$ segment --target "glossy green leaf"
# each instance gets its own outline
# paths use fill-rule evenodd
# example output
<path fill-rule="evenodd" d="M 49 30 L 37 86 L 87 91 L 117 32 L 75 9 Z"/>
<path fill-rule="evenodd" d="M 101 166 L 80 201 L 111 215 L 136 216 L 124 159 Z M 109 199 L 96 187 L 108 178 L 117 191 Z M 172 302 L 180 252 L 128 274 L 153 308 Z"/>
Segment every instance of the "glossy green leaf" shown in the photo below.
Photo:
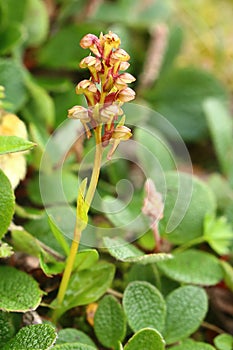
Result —
<path fill-rule="evenodd" d="M 85 52 L 83 50 L 79 45 L 79 42 L 83 36 L 87 34 L 86 31 L 86 26 L 74 24 L 70 24 L 65 26 L 56 32 L 46 43 L 40 51 L 38 56 L 40 64 L 47 67 L 54 68 L 76 69 L 77 69 L 77 63 L 85 56 Z M 89 29 L 91 33 L 99 35 L 98 30 L 89 25 Z M 64 50 L 64 43 L 66 43 L 66 50 Z M 62 55 L 60 54 L 62 51 Z"/>
<path fill-rule="evenodd" d="M 32 219 L 27 221 L 24 226 L 27 231 L 36 238 L 43 243 L 48 247 L 57 252 L 63 257 L 64 252 L 60 245 L 55 238 L 49 226 L 48 221 L 48 217 L 45 212 L 40 218 L 32 220 Z M 65 206 L 61 205 L 57 205 L 48 209 L 47 210 L 49 215 L 51 215 L 53 219 L 59 227 L 64 233 L 64 237 L 69 245 L 70 240 L 73 235 L 73 233 L 75 222 L 75 209 Z"/>
<path fill-rule="evenodd" d="M 81 343 L 86 345 L 90 345 L 94 347 L 95 347 L 95 345 L 91 338 L 83 332 L 79 330 L 72 328 L 63 328 L 65 329 L 61 329 L 58 333 L 58 337 L 56 343 L 56 345 L 60 344 L 73 343 Z"/>
<path fill-rule="evenodd" d="M 160 332 L 163 328 L 165 323 L 166 305 L 162 295 L 161 294 L 158 289 L 149 283 L 141 281 L 136 281 L 129 284 L 124 292 L 123 303 L 124 310 L 129 324 L 130 326 L 135 332 L 143 328 L 151 327 L 156 329 Z"/>
<path fill-rule="evenodd" d="M 66 240 L 65 240 L 63 232 L 60 229 L 56 224 L 51 215 L 47 217 L 49 218 L 48 219 L 49 225 L 53 234 L 57 241 L 60 245 L 67 257 L 69 254 L 69 246 Z"/>
<path fill-rule="evenodd" d="M 80 271 L 77 273 L 74 272 L 70 280 L 67 291 L 62 304 L 59 308 L 57 313 L 57 317 L 60 317 L 63 313 L 72 308 L 81 305 L 85 305 L 95 301 L 99 299 L 106 291 L 110 286 L 114 277 L 115 270 L 115 266 L 109 263 L 105 262 L 100 262 L 89 269 Z M 52 306 L 56 307 L 56 299 L 52 304 Z"/>
<path fill-rule="evenodd" d="M 122 308 L 114 296 L 108 295 L 103 298 L 98 305 L 94 318 L 94 327 L 95 333 L 97 337 L 101 344 L 102 344 L 106 347 L 111 348 L 117 346 L 118 341 L 122 341 L 124 339 L 126 331 L 126 322 L 124 313 Z"/>
<path fill-rule="evenodd" d="M 166 300 L 167 308 L 167 313 L 166 318 L 165 327 L 162 333 L 165 339 L 167 344 L 171 344 L 176 342 L 187 337 L 196 331 L 201 324 L 206 315 L 208 308 L 208 301 L 207 296 L 205 292 L 202 288 L 195 286 L 186 286 L 173 290 L 168 296 Z"/>
<path fill-rule="evenodd" d="M 157 132 L 154 128 L 150 127 L 150 128 L 141 127 L 136 129 L 134 136 L 135 140 L 139 143 L 136 149 L 140 164 L 146 174 L 147 178 L 150 178 L 156 181 L 156 174 L 162 170 L 165 171 L 172 170 L 175 168 L 174 155 L 172 150 L 168 143 L 162 135 Z"/>
<path fill-rule="evenodd" d="M 55 257 L 56 258 L 61 261 L 63 257 L 50 247 L 46 245 L 21 227 L 16 227 L 11 230 L 12 244 L 16 251 L 17 250 L 39 258 L 42 253 L 44 257 L 46 257 L 47 261 L 53 261 Z"/>
<path fill-rule="evenodd" d="M 54 257 L 53 259 L 46 254 L 41 253 L 39 257 L 40 265 L 40 266 L 43 271 L 48 277 L 52 277 L 54 275 L 62 273 L 65 267 L 65 262 L 61 261 L 57 261 Z"/>
<path fill-rule="evenodd" d="M 55 110 L 53 101 L 49 94 L 33 80 L 29 74 L 25 76 L 25 85 L 27 86 L 29 98 L 27 102 L 22 111 L 24 118 L 29 122 L 38 123 L 36 124 L 44 123 L 49 127 L 53 126 L 55 117 Z"/>
<path fill-rule="evenodd" d="M 24 0 L 20 1 L 20 3 L 15 0 L 8 0 L 6 10 L 7 10 L 5 14 L 7 14 L 7 18 L 9 22 L 23 22 L 24 16 L 27 9 L 28 1 L 29 0 Z M 16 5 L 18 5 L 17 10 L 18 11 L 15 11 Z"/>
<path fill-rule="evenodd" d="M 26 273 L 18 270 L 12 267 L 6 266 L 0 266 L 0 296 L 1 294 L 0 303 L 0 309 L 4 311 L 8 311 L 23 312 L 36 309 L 40 303 L 42 295 L 42 291 L 40 290 L 38 285 L 36 281 L 32 277 Z"/>
<path fill-rule="evenodd" d="M 201 342 L 197 342 L 190 339 L 188 339 L 184 341 L 179 345 L 176 345 L 176 346 L 169 348 L 172 350 L 214 350 L 216 349 L 212 346 L 208 344 Z"/>
<path fill-rule="evenodd" d="M 75 343 L 68 343 L 64 344 L 56 345 L 52 348 L 55 350 L 96 350 L 96 348 L 90 345 Z"/>
<path fill-rule="evenodd" d="M 214 338 L 214 345 L 216 346 L 217 350 L 232 350 L 233 346 L 233 336 L 229 334 L 224 334 L 226 333 L 219 335 Z"/>
<path fill-rule="evenodd" d="M 217 208 L 222 212 L 224 212 L 229 206 L 232 201 L 233 195 L 233 189 L 228 181 L 224 176 L 219 173 L 212 173 L 208 178 L 207 184 L 211 189 L 215 195 L 217 202 Z"/>
<path fill-rule="evenodd" d="M 132 244 L 130 244 L 126 241 L 121 238 L 114 238 L 104 237 L 103 241 L 110 254 L 117 259 L 121 261 L 124 261 L 130 257 L 137 257 L 142 256 L 145 254 L 135 246 Z"/>
<path fill-rule="evenodd" d="M 12 219 L 14 213 L 14 209 L 15 199 L 14 195 L 10 182 L 7 177 L 0 168 L 0 184 L 1 182 L 0 191 L 0 239 L 2 238 L 7 231 Z"/>
<path fill-rule="evenodd" d="M 84 105 L 85 103 L 84 98 L 82 95 L 78 95 L 76 94 L 72 84 L 69 81 L 69 88 L 68 90 L 61 93 L 54 93 L 53 101 L 54 101 L 55 106 L 56 126 L 59 126 L 64 120 L 64 118 L 67 114 L 68 109 L 72 106 L 76 105 Z"/>
<path fill-rule="evenodd" d="M 22 349 L 44 350 L 51 349 L 51 347 L 55 342 L 57 336 L 54 328 L 47 324 L 39 324 L 35 325 L 31 325 L 23 328 L 17 333 L 15 337 L 4 346 L 2 350 L 24 350 Z"/>
<path fill-rule="evenodd" d="M 140 330 L 130 338 L 126 345 L 124 346 L 124 350 L 136 350 L 140 349 L 153 350 L 164 350 L 165 348 L 165 342 L 162 336 L 157 330 L 148 328 L 145 328 Z"/>
<path fill-rule="evenodd" d="M 226 261 L 222 260 L 221 259 L 220 263 L 223 269 L 224 273 L 224 281 L 228 288 L 233 292 L 233 268 L 231 264 Z"/>
<path fill-rule="evenodd" d="M 208 286 L 217 284 L 224 277 L 223 270 L 218 259 L 216 257 L 209 253 L 192 249 L 179 253 L 173 255 L 174 259 L 163 261 L 158 263 L 159 268 L 161 269 L 164 274 L 170 278 L 180 282 L 187 283 L 198 284 Z"/>
<path fill-rule="evenodd" d="M 159 224 L 160 234 L 166 237 L 171 243 L 180 244 L 187 242 L 203 235 L 203 221 L 206 214 L 215 214 L 216 201 L 213 193 L 209 187 L 202 181 L 196 177 L 188 174 L 172 171 L 165 174 L 165 194 L 166 196 L 165 201 L 164 216 Z M 156 187 L 162 194 L 164 191 L 164 180 L 162 183 L 158 182 Z"/>
<path fill-rule="evenodd" d="M 27 30 L 27 36 L 26 45 L 34 47 L 40 45 L 46 38 L 48 33 L 49 27 L 49 14 L 46 5 L 43 1 L 39 0 L 28 0 L 27 9 L 27 10 L 24 17 L 23 23 Z"/>
<path fill-rule="evenodd" d="M 89 268 L 98 262 L 99 256 L 98 251 L 94 249 L 84 249 L 86 250 L 79 251 L 76 256 L 74 266 L 74 270 L 81 271 Z"/>
<path fill-rule="evenodd" d="M 205 241 L 209 244 L 214 251 L 220 255 L 226 255 L 230 253 L 230 246 L 232 245 L 233 239 L 233 231 L 231 225 L 227 221 L 225 217 L 222 217 L 216 218 L 213 216 L 207 215 L 204 222 L 204 237 Z"/>
<path fill-rule="evenodd" d="M 0 52 L 2 54 L 7 54 L 9 53 L 23 41 L 23 36 L 24 32 L 22 27 L 20 24 L 16 23 L 9 23 L 7 27 L 1 32 Z"/>
<path fill-rule="evenodd" d="M 182 48 L 183 41 L 184 37 L 184 32 L 183 28 L 179 25 L 176 25 L 169 28 L 168 38 L 168 42 L 167 42 L 165 54 L 163 58 L 162 66 L 160 72 L 161 79 L 163 79 L 163 75 L 166 71 L 170 70 L 176 60 L 176 59 Z"/>
<path fill-rule="evenodd" d="M 167 118 L 174 126 L 184 140 L 191 141 L 203 138 L 203 136 L 207 134 L 207 126 L 203 109 L 203 102 L 210 97 L 214 97 L 224 101 L 226 100 L 227 96 L 226 90 L 218 80 L 212 75 L 206 71 L 190 67 L 183 68 L 170 69 L 156 84 L 153 89 L 145 91 L 145 96 L 157 111 Z M 152 124 L 156 126 L 156 120 L 152 120 Z"/>
<path fill-rule="evenodd" d="M 119 237 L 119 230 L 132 231 L 136 234 L 140 234 L 140 235 L 148 229 L 148 223 L 145 219 L 145 217 L 141 215 L 142 202 L 142 198 L 138 196 L 133 196 L 129 204 L 127 205 L 121 200 L 117 198 L 110 196 L 105 196 L 101 203 L 103 211 L 107 217 L 114 226 L 118 228 L 117 232 Z"/>
<path fill-rule="evenodd" d="M 71 172 L 65 171 L 62 173 L 59 171 L 54 171 L 48 174 L 41 173 L 39 178 L 38 176 L 31 180 L 28 186 L 29 196 L 32 201 L 37 204 L 51 205 L 55 205 L 63 203 L 72 202 L 77 198 L 78 180 L 77 176 Z"/>
<path fill-rule="evenodd" d="M 17 152 L 25 151 L 30 149 L 36 146 L 37 145 L 31 142 L 16 136 L 1 136 L 0 134 L 0 155 L 3 154 Z"/>
<path fill-rule="evenodd" d="M 158 270 L 155 264 L 149 264 L 145 265 L 139 264 L 132 264 L 127 274 L 127 280 L 126 278 L 127 283 L 129 283 L 135 281 L 145 281 L 150 283 L 153 285 L 157 286 L 160 278 Z"/>
<path fill-rule="evenodd" d="M 113 23 L 111 22 L 122 23 L 132 25 L 143 26 L 147 27 L 159 21 L 159 22 L 165 20 L 169 16 L 171 9 L 170 5 L 168 1 L 160 1 L 152 2 L 142 5 L 140 0 L 129 0 L 127 1 L 121 0 L 116 3 L 107 2 L 102 4 L 102 6 L 99 6 L 97 13 L 95 15 L 96 20 Z"/>
<path fill-rule="evenodd" d="M 0 342 L 1 346 L 2 346 L 10 340 L 13 336 L 15 332 L 15 328 L 12 321 L 12 314 L 5 312 L 0 311 Z"/>
<path fill-rule="evenodd" d="M 11 108 L 7 108 L 13 112 L 19 110 L 23 106 L 26 101 L 27 97 L 27 92 L 24 81 L 24 71 L 22 67 L 13 59 L 9 58 L 5 59 L 6 58 L 0 58 L 0 79 L 1 85 L 5 86 L 5 93 L 6 97 L 5 101 L 9 103 Z"/>
<path fill-rule="evenodd" d="M 215 99 L 207 99 L 204 103 L 204 109 L 208 125 L 212 138 L 215 149 L 222 172 L 227 176 L 233 167 L 233 123 L 232 118 L 229 111 L 226 107 L 221 100 Z"/>
<path fill-rule="evenodd" d="M 123 350 L 123 346 L 120 341 L 119 343 L 118 341 L 117 347 L 116 345 L 115 350 Z"/>
<path fill-rule="evenodd" d="M 153 254 L 145 254 L 132 244 L 130 244 L 126 241 L 120 238 L 116 238 L 112 239 L 108 237 L 104 237 L 103 241 L 108 250 L 110 254 L 118 260 L 126 262 L 138 263 L 144 265 L 158 262 L 159 261 L 168 259 L 172 257 L 170 254 L 161 253 Z"/>

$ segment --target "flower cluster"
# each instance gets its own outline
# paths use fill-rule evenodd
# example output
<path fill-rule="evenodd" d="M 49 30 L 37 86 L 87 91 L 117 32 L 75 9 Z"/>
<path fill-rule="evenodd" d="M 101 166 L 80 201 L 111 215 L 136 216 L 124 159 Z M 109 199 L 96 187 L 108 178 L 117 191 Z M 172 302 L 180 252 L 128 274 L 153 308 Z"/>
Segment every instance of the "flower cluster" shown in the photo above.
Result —
<path fill-rule="evenodd" d="M 80 65 L 81 68 L 88 68 L 91 76 L 89 80 L 85 79 L 78 83 L 76 90 L 76 94 L 84 94 L 88 105 L 88 109 L 81 106 L 74 106 L 68 112 L 68 117 L 73 118 L 80 119 L 86 131 L 87 137 L 91 136 L 91 129 L 95 129 L 98 125 L 103 124 L 102 141 L 103 146 L 107 146 L 110 141 L 118 140 L 119 141 L 129 139 L 132 135 L 131 130 L 124 125 L 124 115 L 117 126 L 116 123 L 119 116 L 123 115 L 121 107 L 123 103 L 135 99 L 135 91 L 128 87 L 128 84 L 136 80 L 131 74 L 124 72 L 130 65 L 128 62 L 130 58 L 127 52 L 120 48 L 121 40 L 116 34 L 110 32 L 106 35 L 100 34 L 99 38 L 92 34 L 88 34 L 83 37 L 80 42 L 80 46 L 85 49 L 89 49 L 93 53 L 81 60 Z"/>

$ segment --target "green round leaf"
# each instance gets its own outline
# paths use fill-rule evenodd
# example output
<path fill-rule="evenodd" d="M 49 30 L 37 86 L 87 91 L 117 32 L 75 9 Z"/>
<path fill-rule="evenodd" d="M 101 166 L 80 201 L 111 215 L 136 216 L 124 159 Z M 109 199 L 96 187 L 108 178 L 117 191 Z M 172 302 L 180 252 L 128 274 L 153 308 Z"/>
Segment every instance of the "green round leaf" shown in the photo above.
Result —
<path fill-rule="evenodd" d="M 136 149 L 139 159 L 139 160 L 143 167 L 144 171 L 146 170 L 147 177 L 154 179 L 155 174 L 158 173 L 158 166 L 161 166 L 163 171 L 173 170 L 175 167 L 174 159 L 175 159 L 173 152 L 167 141 L 166 141 L 162 135 L 161 135 L 153 128 L 146 129 L 145 127 L 141 127 L 136 129 L 134 136 L 136 141 L 139 142 L 139 146 Z"/>
<path fill-rule="evenodd" d="M 20 44 L 21 40 L 22 42 L 23 40 L 24 33 L 22 29 L 23 29 L 21 25 L 17 23 L 9 23 L 8 25 L 3 32 L 1 32 L 0 52 L 3 56 L 3 54 L 7 54 L 11 52 L 13 48 Z"/>
<path fill-rule="evenodd" d="M 13 112 L 17 111 L 22 107 L 25 102 L 27 97 L 27 93 L 24 82 L 24 72 L 22 67 L 14 60 L 9 58 L 6 59 L 1 57 L 0 62 L 0 79 L 1 83 L 5 88 L 6 102 L 9 102 L 11 105 L 9 109 Z"/>
<path fill-rule="evenodd" d="M 15 329 L 12 320 L 12 314 L 0 311 L 0 344 L 3 345 L 14 335 L 15 331 Z"/>
<path fill-rule="evenodd" d="M 57 311 L 57 317 L 59 317 L 66 311 L 74 307 L 81 305 L 86 305 L 99 299 L 106 291 L 110 286 L 114 277 L 115 269 L 115 265 L 105 262 L 101 262 L 86 270 L 76 272 L 74 271 L 69 283 L 67 291 L 65 295 L 63 303 Z M 56 300 L 52 303 L 56 308 Z"/>
<path fill-rule="evenodd" d="M 220 263 L 223 269 L 224 273 L 224 281 L 228 288 L 232 291 L 233 291 L 233 268 L 231 264 L 223 260 L 221 260 Z"/>
<path fill-rule="evenodd" d="M 75 343 L 65 343 L 67 344 L 62 344 L 54 346 L 53 349 L 56 350 L 96 350 L 96 348 L 92 346 L 83 344 Z"/>
<path fill-rule="evenodd" d="M 43 42 L 45 40 L 48 33 L 49 25 L 49 18 L 48 11 L 44 2 L 40 0 L 28 0 L 27 6 L 27 10 L 24 19 L 24 24 L 27 29 L 28 35 L 27 41 L 27 45 L 34 46 L 32 47 L 37 46 Z"/>
<path fill-rule="evenodd" d="M 55 117 L 55 109 L 53 101 L 51 97 L 44 88 L 43 88 L 36 83 L 28 73 L 25 80 L 25 85 L 27 86 L 29 98 L 28 102 L 25 105 L 22 111 L 24 118 L 29 122 L 36 123 L 39 125 L 46 123 L 47 126 L 53 126 Z"/>
<path fill-rule="evenodd" d="M 0 239 L 3 237 L 6 232 L 7 231 L 12 219 L 14 213 L 14 209 L 15 201 L 14 195 L 10 182 L 7 177 L 0 168 L 0 184 L 1 182 L 0 191 Z"/>
<path fill-rule="evenodd" d="M 163 253 L 149 254 L 145 254 L 136 247 L 135 246 L 120 238 L 115 238 L 113 239 L 108 237 L 104 237 L 103 240 L 105 245 L 112 256 L 121 261 L 127 262 L 138 263 L 144 265 L 155 263 L 159 261 L 168 259 L 173 257 L 169 254 Z"/>
<path fill-rule="evenodd" d="M 40 304 L 42 293 L 37 283 L 31 276 L 24 272 L 18 270 L 12 267 L 6 266 L 0 266 L 0 296 L 1 294 L 0 303 L 0 309 L 5 311 L 24 312 L 31 310 L 35 310 L 38 306 Z"/>
<path fill-rule="evenodd" d="M 196 342 L 190 339 L 186 340 L 179 345 L 169 348 L 171 350 L 214 350 L 216 349 L 212 346 L 208 344 L 201 342 Z"/>
<path fill-rule="evenodd" d="M 177 244 L 185 243 L 202 235 L 203 231 L 203 221 L 207 213 L 211 214 L 215 212 L 216 204 L 214 195 L 208 186 L 204 182 L 189 174 L 173 172 L 172 171 L 167 173 L 165 177 L 166 183 L 166 196 L 165 201 L 164 216 L 160 223 L 160 232 L 171 242 Z M 163 189 L 159 187 L 163 185 L 158 184 L 158 191 L 163 191 Z M 176 205 L 177 200 L 179 200 L 179 205 Z M 176 219 L 173 225 L 172 219 Z"/>
<path fill-rule="evenodd" d="M 126 332 L 126 323 L 124 313 L 121 306 L 113 296 L 109 295 L 103 298 L 100 302 L 96 311 L 94 319 L 94 327 L 95 333 L 99 341 L 106 347 L 112 348 L 116 346 L 118 342 L 123 340 Z"/>
<path fill-rule="evenodd" d="M 227 99 L 227 93 L 224 87 L 215 77 L 206 71 L 190 67 L 178 68 L 170 70 L 157 82 L 154 88 L 144 93 L 147 99 L 152 103 L 156 110 L 167 118 L 177 130 L 183 139 L 188 141 L 200 139 L 207 134 L 207 126 L 203 109 L 203 101 L 209 97 L 215 97 L 223 101 Z M 156 120 L 151 122 L 156 125 Z"/>
<path fill-rule="evenodd" d="M 161 294 L 158 289 L 149 283 L 142 281 L 136 281 L 129 284 L 124 293 L 123 302 L 123 306 L 130 326 L 135 332 L 143 328 L 151 327 L 161 331 L 164 327 L 166 311 L 166 305 L 164 300 Z"/>
<path fill-rule="evenodd" d="M 48 40 L 39 53 L 39 62 L 44 66 L 54 68 L 76 69 L 77 69 L 77 62 L 81 60 L 85 56 L 85 52 L 83 50 L 79 45 L 79 42 L 84 35 L 86 35 L 86 26 L 74 24 L 63 26 L 60 31 L 58 31 Z M 89 29 L 91 33 L 96 34 L 100 34 L 94 28 L 89 25 Z M 64 43 L 66 43 L 66 50 L 64 50 Z"/>
<path fill-rule="evenodd" d="M 146 329 L 142 329 L 136 333 L 133 337 L 129 339 L 128 343 L 125 345 L 124 350 L 136 350 L 140 349 L 153 350 L 164 350 L 165 348 L 165 343 L 161 335 L 158 331 L 148 328 L 144 328 Z"/>
<path fill-rule="evenodd" d="M 214 338 L 214 344 L 218 350 L 232 350 L 233 346 L 233 339 L 232 335 L 228 334 L 220 334 Z"/>
<path fill-rule="evenodd" d="M 61 175 L 60 171 L 55 171 L 48 174 L 41 173 L 40 176 L 41 177 L 37 176 L 29 182 L 28 189 L 30 198 L 34 203 L 39 204 L 50 205 L 54 205 L 58 203 L 62 203 L 73 202 L 77 198 L 78 180 L 77 176 L 71 172 L 65 171 Z M 42 192 L 43 199 L 40 197 Z"/>
<path fill-rule="evenodd" d="M 90 337 L 83 332 L 79 330 L 72 328 L 63 328 L 65 329 L 61 329 L 58 333 L 58 338 L 56 344 L 76 343 L 82 343 L 86 345 L 90 345 L 94 347 L 96 347 L 95 346 L 94 342 L 90 339 Z"/>
<path fill-rule="evenodd" d="M 39 350 L 43 350 L 50 349 L 54 343 L 56 339 L 56 334 L 55 329 L 51 326 L 47 324 L 38 324 L 36 325 L 32 325 L 22 328 L 16 335 L 13 339 L 4 346 L 3 350 L 24 350 L 28 349 Z"/>
<path fill-rule="evenodd" d="M 111 22 L 127 24 L 132 26 L 143 27 L 147 28 L 151 25 L 166 20 L 169 16 L 172 9 L 170 1 L 161 0 L 145 3 L 143 7 L 139 7 L 141 6 L 140 0 L 127 0 L 129 1 L 111 2 L 105 2 L 101 4 L 95 14 L 95 18 L 101 22 Z"/>
<path fill-rule="evenodd" d="M 231 173 L 233 158 L 233 122 L 230 111 L 220 99 L 209 98 L 204 103 L 204 110 L 206 114 L 206 118 L 208 125 L 212 138 L 218 160 L 222 171 L 226 176 Z M 221 118 L 218 116 L 221 115 Z"/>
<path fill-rule="evenodd" d="M 172 279 L 180 282 L 196 284 L 203 285 L 214 285 L 223 279 L 223 270 L 218 259 L 216 257 L 209 253 L 192 249 L 179 253 L 175 254 L 173 259 L 159 262 L 158 265 L 159 267 L 165 275 Z"/>
<path fill-rule="evenodd" d="M 167 306 L 167 313 L 165 327 L 163 333 L 165 339 L 167 344 L 170 344 L 187 337 L 196 331 L 201 324 L 208 310 L 208 301 L 207 296 L 205 292 L 202 288 L 195 286 L 186 286 L 178 288 L 169 294 L 166 300 Z"/>

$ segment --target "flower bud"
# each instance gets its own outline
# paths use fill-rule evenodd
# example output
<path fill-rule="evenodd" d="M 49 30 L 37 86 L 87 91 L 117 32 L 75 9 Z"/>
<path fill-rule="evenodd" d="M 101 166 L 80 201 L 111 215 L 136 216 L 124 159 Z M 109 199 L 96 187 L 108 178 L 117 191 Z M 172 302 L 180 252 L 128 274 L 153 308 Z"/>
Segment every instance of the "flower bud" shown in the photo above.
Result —
<path fill-rule="evenodd" d="M 123 114 L 123 112 L 119 105 L 120 104 L 113 104 L 103 108 L 100 112 L 101 120 L 103 123 L 107 123 L 113 120 L 114 117 L 117 117 Z"/>
<path fill-rule="evenodd" d="M 97 41 L 99 40 L 98 37 L 93 34 L 88 34 L 86 35 L 82 38 L 80 42 L 80 46 L 85 49 L 90 47 L 92 45 Z"/>
<path fill-rule="evenodd" d="M 118 95 L 117 96 L 117 100 L 121 101 L 122 102 L 127 102 L 133 100 L 135 97 L 135 91 L 132 89 L 128 87 L 126 88 L 125 88 L 119 91 Z"/>
<path fill-rule="evenodd" d="M 92 75 L 94 81 L 99 82 L 100 80 L 98 74 L 98 72 L 100 72 L 102 68 L 102 67 L 100 59 L 97 58 L 90 55 L 90 56 L 85 57 L 80 63 L 80 68 L 88 68 Z"/>
<path fill-rule="evenodd" d="M 130 65 L 128 62 L 124 61 L 122 61 L 121 63 L 120 61 L 119 69 L 120 71 L 124 71 L 128 69 Z"/>
<path fill-rule="evenodd" d="M 135 81 L 136 80 L 134 76 L 128 73 L 122 73 L 124 74 L 120 74 L 116 79 L 114 85 L 119 89 L 123 89 L 127 87 L 127 83 L 128 84 Z"/>
<path fill-rule="evenodd" d="M 110 63 L 114 64 L 117 61 L 122 61 L 124 62 L 129 60 L 130 58 L 129 54 L 124 50 L 122 49 L 118 49 L 114 51 L 113 51 L 111 55 L 110 62 Z"/>
<path fill-rule="evenodd" d="M 98 57 L 101 57 L 101 52 L 99 50 L 99 41 L 98 37 L 92 34 L 87 34 L 82 38 L 80 42 L 80 46 L 85 49 L 88 48 Z"/>
<path fill-rule="evenodd" d="M 88 56 L 82 59 L 79 66 L 81 67 L 79 68 L 89 68 L 90 70 L 90 67 L 94 67 L 97 71 L 100 71 L 102 69 L 101 62 L 99 59 L 90 55 L 91 56 Z"/>
<path fill-rule="evenodd" d="M 101 46 L 103 46 L 103 58 L 106 59 L 107 59 L 113 48 L 114 49 L 118 49 L 118 48 L 120 45 L 121 41 L 119 37 L 114 33 L 113 33 L 110 31 L 109 33 L 101 37 L 100 40 Z"/>
<path fill-rule="evenodd" d="M 76 94 L 84 94 L 88 102 L 88 105 L 94 105 L 97 101 L 99 97 L 99 92 L 96 86 L 92 81 L 88 80 L 84 80 L 80 82 L 79 83 L 76 87 Z"/>
<path fill-rule="evenodd" d="M 88 110 L 82 106 L 77 105 L 68 110 L 68 118 L 80 119 L 82 121 L 86 123 L 90 121 L 90 118 L 88 114 Z"/>
<path fill-rule="evenodd" d="M 132 135 L 131 131 L 132 130 L 127 127 L 123 125 L 120 125 L 116 127 L 112 135 L 112 138 L 115 139 L 122 141 L 128 140 Z"/>
<path fill-rule="evenodd" d="M 95 84 L 92 81 L 88 80 L 85 79 L 78 83 L 78 85 L 76 87 L 76 92 L 77 94 L 81 94 L 86 92 L 90 92 L 95 93 L 97 92 L 97 88 Z"/>

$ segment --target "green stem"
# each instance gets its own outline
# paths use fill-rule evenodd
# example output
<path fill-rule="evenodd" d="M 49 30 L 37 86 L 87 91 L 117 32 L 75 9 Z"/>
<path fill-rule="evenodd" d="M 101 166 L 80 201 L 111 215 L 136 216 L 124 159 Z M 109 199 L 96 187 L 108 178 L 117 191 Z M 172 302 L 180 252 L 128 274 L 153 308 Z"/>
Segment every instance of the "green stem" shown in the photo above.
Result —
<path fill-rule="evenodd" d="M 195 245 L 205 242 L 205 238 L 202 236 L 200 237 L 198 237 L 186 243 L 185 243 L 172 251 L 172 253 L 179 253 Z"/>
<path fill-rule="evenodd" d="M 97 185 L 98 182 L 101 165 L 102 155 L 103 152 L 101 138 L 102 125 L 99 125 L 95 130 L 95 136 L 96 144 L 95 157 L 93 169 L 91 178 L 88 190 L 85 199 L 85 201 L 87 205 L 89 210 Z"/>
<path fill-rule="evenodd" d="M 58 314 L 59 308 L 63 302 L 68 285 L 71 275 L 73 268 L 81 237 L 81 232 L 79 228 L 79 224 L 78 215 L 76 215 L 76 221 L 73 238 L 68 258 L 66 264 L 63 276 L 60 284 L 58 293 L 57 298 L 57 307 L 54 312 L 51 319 L 55 322 L 59 316 Z M 88 213 L 98 182 L 101 165 L 102 155 L 102 148 L 101 137 L 102 125 L 100 125 L 94 130 L 95 134 L 96 143 L 95 158 L 90 183 L 87 192 L 86 196 L 85 201 L 87 205 L 87 211 Z M 77 210 L 78 213 L 78 207 Z"/>

